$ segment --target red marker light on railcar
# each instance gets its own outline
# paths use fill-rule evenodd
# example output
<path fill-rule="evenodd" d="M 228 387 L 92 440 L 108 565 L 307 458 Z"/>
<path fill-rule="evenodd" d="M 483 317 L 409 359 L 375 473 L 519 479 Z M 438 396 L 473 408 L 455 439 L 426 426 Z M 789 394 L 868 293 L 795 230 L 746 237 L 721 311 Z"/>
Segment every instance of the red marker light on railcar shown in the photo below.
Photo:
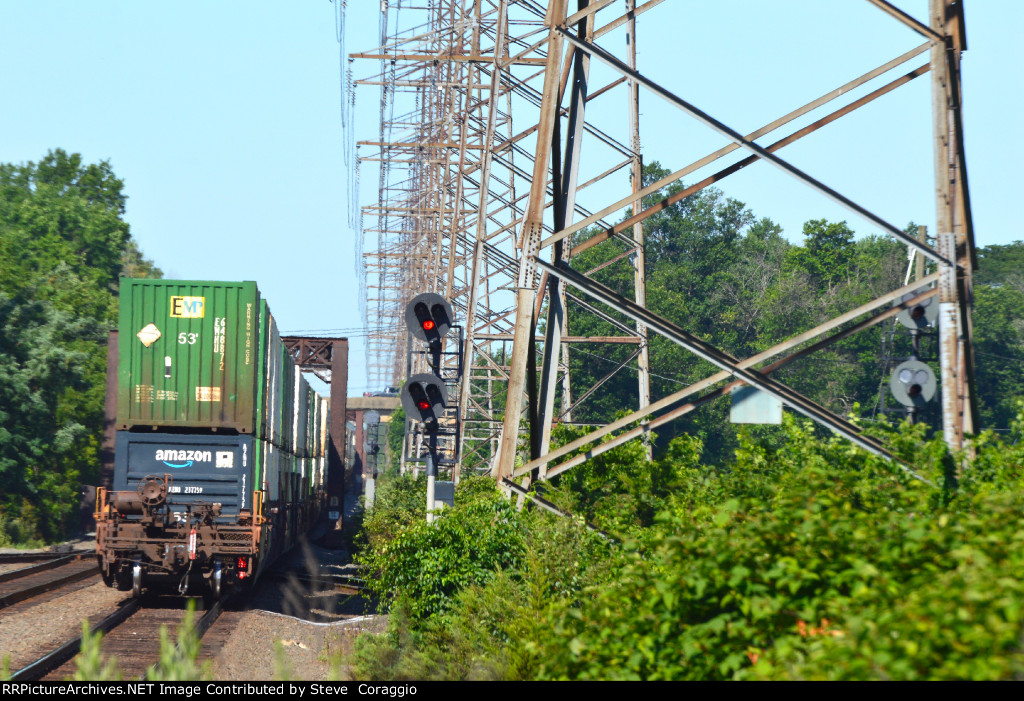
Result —
<path fill-rule="evenodd" d="M 243 570 L 247 569 L 248 564 L 247 559 L 243 557 L 238 557 L 238 569 Z"/>
<path fill-rule="evenodd" d="M 433 320 L 427 319 L 422 322 L 422 328 L 427 331 L 431 331 L 435 329 L 436 325 Z"/>

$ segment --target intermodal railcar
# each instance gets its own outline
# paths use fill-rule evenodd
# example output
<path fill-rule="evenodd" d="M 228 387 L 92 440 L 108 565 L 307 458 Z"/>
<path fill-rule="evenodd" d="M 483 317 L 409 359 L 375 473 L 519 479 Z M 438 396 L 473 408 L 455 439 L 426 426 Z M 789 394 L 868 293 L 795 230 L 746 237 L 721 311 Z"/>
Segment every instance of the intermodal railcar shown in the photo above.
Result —
<path fill-rule="evenodd" d="M 116 434 L 112 490 L 97 490 L 97 555 L 106 585 L 139 594 L 147 588 L 175 588 L 182 593 L 202 587 L 220 597 L 228 588 L 250 583 L 320 517 L 325 504 L 325 474 L 329 420 L 329 402 L 310 388 L 282 341 L 274 318 L 254 282 L 122 279 L 119 314 Z"/>

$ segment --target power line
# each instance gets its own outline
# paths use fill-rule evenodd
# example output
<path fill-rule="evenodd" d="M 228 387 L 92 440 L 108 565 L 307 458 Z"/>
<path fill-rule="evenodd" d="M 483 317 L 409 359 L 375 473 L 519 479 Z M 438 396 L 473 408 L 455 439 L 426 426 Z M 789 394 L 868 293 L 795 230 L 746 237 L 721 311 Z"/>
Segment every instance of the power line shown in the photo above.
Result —
<path fill-rule="evenodd" d="M 975 350 L 975 355 L 978 355 L 1014 361 L 1024 363 L 1024 357 L 1016 357 L 1004 356 L 996 354 L 984 352 L 979 351 Z"/>

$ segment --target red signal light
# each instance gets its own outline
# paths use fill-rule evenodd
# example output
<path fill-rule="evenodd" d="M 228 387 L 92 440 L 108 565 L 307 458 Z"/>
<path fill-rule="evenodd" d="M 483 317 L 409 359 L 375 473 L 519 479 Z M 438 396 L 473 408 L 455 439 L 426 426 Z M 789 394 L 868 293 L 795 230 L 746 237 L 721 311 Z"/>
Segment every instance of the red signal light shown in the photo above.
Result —
<path fill-rule="evenodd" d="M 430 409 L 430 404 L 428 401 L 422 400 L 417 403 L 418 408 L 421 410 L 425 411 L 429 409 Z"/>
<path fill-rule="evenodd" d="M 427 319 L 422 322 L 422 328 L 427 331 L 431 331 L 435 329 L 436 324 L 433 320 Z"/>

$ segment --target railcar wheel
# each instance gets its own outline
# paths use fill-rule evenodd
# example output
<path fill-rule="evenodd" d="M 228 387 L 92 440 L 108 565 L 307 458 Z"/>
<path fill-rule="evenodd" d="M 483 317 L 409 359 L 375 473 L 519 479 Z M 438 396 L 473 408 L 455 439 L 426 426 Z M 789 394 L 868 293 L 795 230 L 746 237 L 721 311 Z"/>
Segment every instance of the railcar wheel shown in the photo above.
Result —
<path fill-rule="evenodd" d="M 218 560 L 214 565 L 210 581 L 213 596 L 216 601 L 221 598 L 223 592 L 222 583 L 222 569 L 221 564 Z"/>
<path fill-rule="evenodd" d="M 142 591 L 142 585 L 143 577 L 141 564 L 137 562 L 133 565 L 132 576 L 132 594 L 135 599 L 141 597 Z"/>

